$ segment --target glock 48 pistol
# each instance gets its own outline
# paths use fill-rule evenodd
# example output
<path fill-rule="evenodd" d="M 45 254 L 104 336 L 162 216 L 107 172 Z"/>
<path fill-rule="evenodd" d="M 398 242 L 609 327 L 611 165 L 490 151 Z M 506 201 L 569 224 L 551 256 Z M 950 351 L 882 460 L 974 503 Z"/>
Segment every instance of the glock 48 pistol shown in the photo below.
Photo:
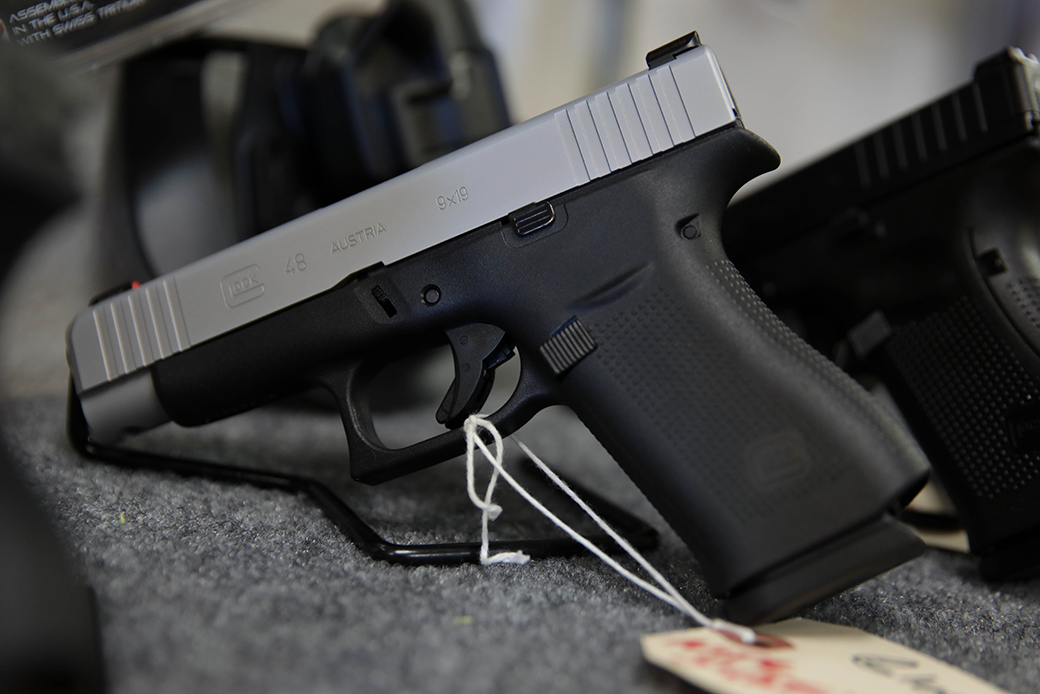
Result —
<path fill-rule="evenodd" d="M 778 156 L 768 144 L 744 128 L 714 54 L 693 33 L 648 55 L 649 70 L 141 286 L 97 303 L 77 317 L 68 330 L 68 352 L 74 383 L 92 438 L 107 442 L 170 420 L 187 426 L 208 423 L 317 384 L 329 390 L 338 402 L 349 444 L 351 474 L 362 482 L 379 483 L 463 453 L 465 438 L 460 424 L 484 404 L 496 366 L 519 352 L 521 377 L 511 397 L 489 418 L 504 434 L 514 431 L 545 405 L 570 406 L 691 548 L 731 619 L 751 623 L 779 617 L 915 556 L 921 545 L 891 516 L 922 484 L 927 465 L 915 444 L 851 379 L 791 333 L 757 298 L 723 253 L 718 231 L 727 201 L 747 180 L 778 165 Z M 365 395 L 374 373 L 389 361 L 447 340 L 453 350 L 457 376 L 437 414 L 447 432 L 399 450 L 386 447 L 375 433 Z"/>

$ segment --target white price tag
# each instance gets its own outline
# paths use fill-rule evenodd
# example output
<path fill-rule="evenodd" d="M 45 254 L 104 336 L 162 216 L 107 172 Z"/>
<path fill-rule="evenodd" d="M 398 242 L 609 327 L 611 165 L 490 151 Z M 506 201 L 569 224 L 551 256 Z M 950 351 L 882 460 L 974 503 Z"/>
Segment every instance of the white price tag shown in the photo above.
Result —
<path fill-rule="evenodd" d="M 745 645 L 722 633 L 705 628 L 642 636 L 642 649 L 647 660 L 714 694 L 898 694 L 1007 694 L 1003 690 L 944 662 L 853 628 L 800 619 L 793 619 L 755 629 L 765 637 L 766 645 Z"/>

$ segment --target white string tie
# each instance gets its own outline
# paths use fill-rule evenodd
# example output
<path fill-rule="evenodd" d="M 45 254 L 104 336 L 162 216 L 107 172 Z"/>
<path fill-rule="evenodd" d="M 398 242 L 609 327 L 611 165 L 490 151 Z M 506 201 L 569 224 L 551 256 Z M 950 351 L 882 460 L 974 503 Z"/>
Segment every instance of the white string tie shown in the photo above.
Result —
<path fill-rule="evenodd" d="M 464 423 L 467 445 L 467 490 L 474 505 L 482 511 L 482 540 L 480 559 L 483 565 L 502 563 L 524 564 L 531 558 L 521 552 L 504 552 L 488 557 L 488 522 L 498 517 L 503 509 L 491 501 L 494 489 L 500 475 L 521 496 L 567 534 L 628 580 L 693 619 L 702 626 L 730 634 L 746 644 L 754 644 L 757 638 L 753 629 L 723 620 L 709 618 L 691 605 L 668 580 L 647 561 L 630 543 L 610 526 L 579 496 L 523 443 L 517 440 L 517 444 L 539 469 L 583 510 L 607 534 L 651 576 L 657 586 L 635 575 L 559 518 L 538 501 L 503 468 L 503 439 L 494 424 L 481 415 L 470 415 Z M 483 499 L 475 491 L 474 452 L 477 447 L 494 469 Z M 491 451 L 478 434 L 480 429 L 488 431 L 494 440 L 495 452 Z"/>
<path fill-rule="evenodd" d="M 523 552 L 501 552 L 489 557 L 489 537 L 488 528 L 489 520 L 496 520 L 502 512 L 502 507 L 492 502 L 492 495 L 500 474 L 504 474 L 503 461 L 503 440 L 497 429 L 490 421 L 470 415 L 464 423 L 467 445 L 466 463 L 467 469 L 467 491 L 473 504 L 482 511 L 482 540 L 480 552 L 480 561 L 482 565 L 499 564 L 526 564 L 531 558 Z M 476 444 L 483 454 L 492 464 L 494 468 L 483 499 L 479 497 L 475 489 L 474 450 Z M 476 431 L 480 425 L 492 434 L 495 445 L 495 455 L 491 453 Z"/>

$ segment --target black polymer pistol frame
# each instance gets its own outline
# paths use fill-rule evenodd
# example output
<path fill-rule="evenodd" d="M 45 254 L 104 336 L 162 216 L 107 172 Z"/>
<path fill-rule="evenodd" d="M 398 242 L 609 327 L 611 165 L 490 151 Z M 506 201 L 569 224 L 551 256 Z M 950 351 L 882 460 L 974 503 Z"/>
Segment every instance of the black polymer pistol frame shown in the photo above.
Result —
<path fill-rule="evenodd" d="M 1040 67 L 1034 58 L 1010 48 L 977 65 L 972 82 L 795 173 L 733 206 L 724 219 L 723 241 L 734 262 L 765 301 L 812 344 L 856 376 L 881 381 L 894 398 L 954 502 L 986 579 L 1036 576 L 1040 567 L 1040 218 L 1040 102 L 1037 95 Z"/>

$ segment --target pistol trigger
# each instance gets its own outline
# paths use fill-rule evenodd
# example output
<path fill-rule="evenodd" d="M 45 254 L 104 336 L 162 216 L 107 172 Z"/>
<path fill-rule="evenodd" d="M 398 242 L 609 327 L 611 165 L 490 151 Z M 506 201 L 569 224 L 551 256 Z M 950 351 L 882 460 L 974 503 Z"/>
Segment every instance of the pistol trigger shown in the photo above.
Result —
<path fill-rule="evenodd" d="M 436 413 L 436 420 L 449 428 L 457 428 L 462 425 L 466 417 L 480 409 L 486 401 L 494 381 L 494 369 L 513 356 L 513 349 L 502 330 L 494 326 L 486 324 L 473 324 L 446 331 L 453 353 L 455 365 L 455 378 Z"/>

